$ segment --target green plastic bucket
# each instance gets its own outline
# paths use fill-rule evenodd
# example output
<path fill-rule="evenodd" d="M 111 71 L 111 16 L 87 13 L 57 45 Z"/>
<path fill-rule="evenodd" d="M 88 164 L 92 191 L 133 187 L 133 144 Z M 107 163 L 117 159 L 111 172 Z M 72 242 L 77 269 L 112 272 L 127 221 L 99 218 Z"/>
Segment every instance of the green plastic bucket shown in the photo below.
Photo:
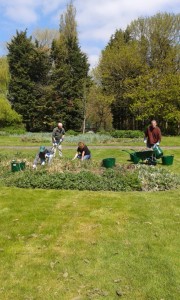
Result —
<path fill-rule="evenodd" d="M 25 162 L 20 162 L 20 169 L 23 170 L 24 170 L 26 166 Z"/>
<path fill-rule="evenodd" d="M 162 159 L 162 164 L 165 165 L 172 165 L 173 164 L 174 156 L 175 155 L 170 155 L 168 156 L 163 156 Z"/>
<path fill-rule="evenodd" d="M 19 162 L 21 163 L 14 161 L 12 161 L 11 164 L 11 171 L 14 172 L 20 171 L 25 169 L 25 162 Z"/>
<path fill-rule="evenodd" d="M 103 159 L 102 164 L 105 168 L 111 168 L 115 166 L 115 158 L 105 158 L 107 159 Z"/>
<path fill-rule="evenodd" d="M 21 170 L 20 167 L 20 163 L 16 162 L 17 161 L 12 161 L 11 164 L 11 170 L 12 172 L 16 172 Z"/>
<path fill-rule="evenodd" d="M 156 146 L 153 147 L 153 151 L 157 159 L 161 158 L 163 156 L 163 152 L 161 148 L 160 147 L 156 145 Z"/>

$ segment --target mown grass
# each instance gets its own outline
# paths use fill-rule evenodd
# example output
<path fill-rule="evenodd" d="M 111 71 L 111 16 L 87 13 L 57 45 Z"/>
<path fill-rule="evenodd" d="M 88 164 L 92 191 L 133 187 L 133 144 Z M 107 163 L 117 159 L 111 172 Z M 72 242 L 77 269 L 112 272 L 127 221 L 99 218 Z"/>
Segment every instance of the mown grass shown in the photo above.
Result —
<path fill-rule="evenodd" d="M 0 223 L 1 227 L 0 238 L 0 255 L 1 259 L 0 278 L 0 299 L 11 300 L 37 299 L 48 300 L 53 299 L 72 300 L 105 299 L 114 300 L 119 298 L 116 292 L 122 293 L 122 299 L 131 300 L 179 299 L 179 289 L 178 282 L 180 278 L 179 257 L 179 222 L 180 210 L 179 203 L 180 191 L 175 191 L 156 193 L 135 192 L 131 193 L 118 193 L 63 191 L 24 190 L 13 188 L 0 188 Z"/>
<path fill-rule="evenodd" d="M 39 146 L 43 144 L 51 146 L 51 136 L 46 134 L 40 134 L 38 138 L 37 139 L 35 133 L 33 138 L 33 133 L 32 136 L 24 135 L 24 139 L 22 136 L 0 136 L 0 146 Z M 135 139 L 127 138 L 118 138 L 120 139 L 116 139 L 109 141 L 110 140 L 101 141 L 103 142 L 98 141 L 98 139 L 92 142 L 91 143 L 91 139 L 87 144 L 92 145 L 105 145 L 112 146 L 110 145 L 125 146 L 137 146 L 144 147 L 143 139 L 139 138 L 133 138 Z M 180 146 L 180 136 L 174 136 L 170 137 L 163 137 L 162 140 L 161 146 Z M 77 145 L 77 142 L 73 142 L 73 138 L 72 137 L 72 142 L 67 142 L 65 138 L 65 140 L 63 144 L 67 146 L 70 145 Z"/>

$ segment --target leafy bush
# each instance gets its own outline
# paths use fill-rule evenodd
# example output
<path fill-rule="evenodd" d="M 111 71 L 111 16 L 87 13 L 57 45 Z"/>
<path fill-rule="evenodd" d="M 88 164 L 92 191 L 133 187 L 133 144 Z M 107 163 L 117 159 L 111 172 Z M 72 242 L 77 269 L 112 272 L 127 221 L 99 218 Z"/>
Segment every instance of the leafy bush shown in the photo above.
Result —
<path fill-rule="evenodd" d="M 82 141 L 88 144 L 91 143 L 104 143 L 113 141 L 113 139 L 110 135 L 106 134 L 84 133 L 86 134 L 80 134 L 76 136 L 66 136 L 65 141 L 71 143 L 79 143 L 77 142 Z"/>
<path fill-rule="evenodd" d="M 67 172 L 61 173 L 56 173 L 50 174 L 45 170 L 38 171 L 32 172 L 31 170 L 27 170 L 19 173 L 4 179 L 5 184 L 8 186 L 15 186 L 21 188 L 31 188 L 54 189 L 67 189 L 99 191 L 101 190 L 106 191 L 127 191 L 140 190 L 141 188 L 140 183 L 137 172 L 123 174 L 118 171 L 110 170 L 105 170 L 102 175 L 96 174 L 89 171 L 81 171 L 78 173 Z"/>
<path fill-rule="evenodd" d="M 111 136 L 115 138 L 142 138 L 144 135 L 145 134 L 141 131 L 137 130 L 115 130 L 111 132 Z"/>
<path fill-rule="evenodd" d="M 0 130 L 0 135 L 21 135 L 26 133 L 26 131 L 24 125 L 15 125 L 13 126 L 5 127 L 1 129 Z"/>
<path fill-rule="evenodd" d="M 141 182 L 141 187 L 143 191 L 161 191 L 173 189 L 177 188 L 180 184 L 180 178 L 179 176 L 174 174 L 168 170 L 164 168 L 159 168 L 152 166 L 141 165 L 137 166 L 137 167 L 139 171 L 139 178 Z"/>
<path fill-rule="evenodd" d="M 68 130 L 67 132 L 66 130 L 66 135 L 71 136 L 76 136 L 80 133 L 73 130 Z"/>
<path fill-rule="evenodd" d="M 78 169 L 78 173 L 76 165 L 76 171 L 71 169 L 72 168 L 59 172 L 59 170 L 53 171 L 48 169 L 42 169 L 35 171 L 28 169 L 23 172 L 11 173 L 4 167 L 3 182 L 6 186 L 15 186 L 21 188 L 31 188 L 54 189 L 67 189 L 99 191 L 140 191 L 138 190 L 147 191 L 162 191 L 177 188 L 180 184 L 180 179 L 178 176 L 163 168 L 158 168 L 153 166 L 139 165 L 125 165 L 117 166 L 112 169 L 105 169 L 100 167 L 93 171 L 83 168 Z"/>

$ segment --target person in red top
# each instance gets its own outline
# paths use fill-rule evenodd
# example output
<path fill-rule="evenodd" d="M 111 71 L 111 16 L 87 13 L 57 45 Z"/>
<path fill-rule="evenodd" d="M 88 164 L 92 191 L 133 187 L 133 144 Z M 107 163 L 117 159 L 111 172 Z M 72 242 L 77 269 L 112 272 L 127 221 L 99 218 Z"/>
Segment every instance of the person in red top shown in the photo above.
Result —
<path fill-rule="evenodd" d="M 158 128 L 156 120 L 153 120 L 152 119 L 150 127 L 149 125 L 147 129 L 145 132 L 144 142 L 147 143 L 147 147 L 150 148 L 154 147 L 155 145 L 159 145 L 159 144 L 161 141 L 161 131 L 159 127 Z"/>

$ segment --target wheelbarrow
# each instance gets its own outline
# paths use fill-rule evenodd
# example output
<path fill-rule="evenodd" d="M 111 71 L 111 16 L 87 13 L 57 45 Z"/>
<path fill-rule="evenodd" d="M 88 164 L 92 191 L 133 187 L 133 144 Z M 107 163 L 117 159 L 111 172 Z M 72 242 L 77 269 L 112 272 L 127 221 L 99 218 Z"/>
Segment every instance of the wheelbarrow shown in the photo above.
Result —
<path fill-rule="evenodd" d="M 157 159 L 161 158 L 163 155 L 163 153 L 160 147 L 156 146 L 154 148 L 142 151 L 140 151 L 136 152 L 135 150 L 131 149 L 131 150 L 135 152 L 131 152 L 130 152 L 126 150 L 121 150 L 130 154 L 130 158 L 132 162 L 136 164 L 139 163 L 140 159 L 142 161 L 147 160 L 147 163 L 150 165 L 156 165 L 157 163 Z"/>
<path fill-rule="evenodd" d="M 134 164 L 138 164 L 140 160 L 140 159 L 136 154 L 136 152 L 130 152 L 126 150 L 121 150 L 125 152 L 126 152 L 130 155 L 130 159 Z"/>

